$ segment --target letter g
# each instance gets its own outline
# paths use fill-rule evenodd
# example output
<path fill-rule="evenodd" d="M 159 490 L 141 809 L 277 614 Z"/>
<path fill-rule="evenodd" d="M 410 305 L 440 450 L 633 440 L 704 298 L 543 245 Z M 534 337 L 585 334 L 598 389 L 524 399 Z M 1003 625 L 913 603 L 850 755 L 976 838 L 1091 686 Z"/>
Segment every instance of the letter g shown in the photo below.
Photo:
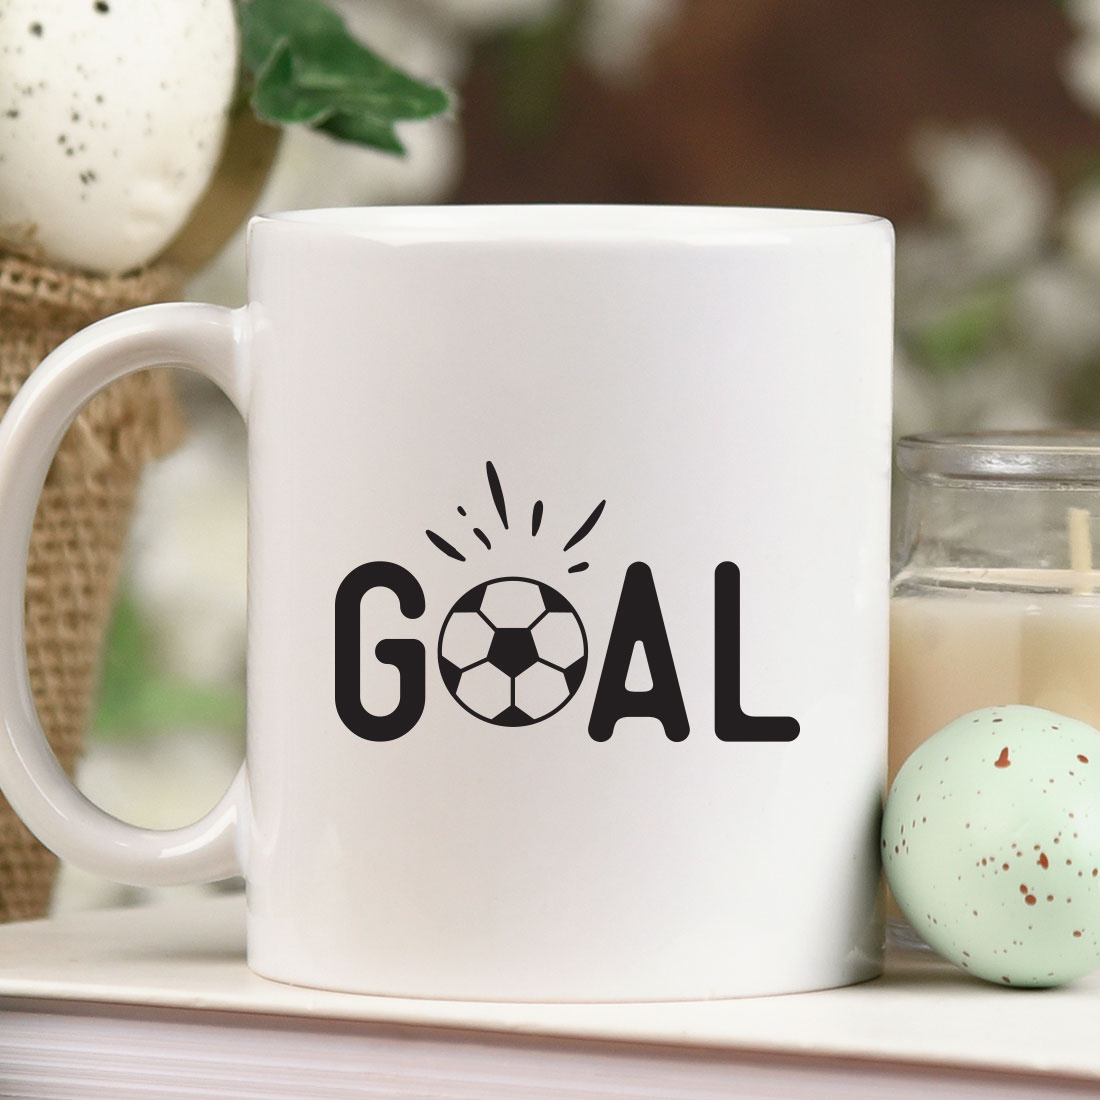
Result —
<path fill-rule="evenodd" d="M 375 654 L 380 662 L 397 667 L 400 679 L 399 702 L 388 715 L 376 715 L 366 710 L 361 701 L 360 668 L 361 664 L 360 607 L 363 598 L 372 588 L 387 588 L 398 597 L 401 614 L 413 620 L 426 611 L 423 590 L 413 575 L 399 565 L 387 562 L 372 562 L 359 566 L 348 574 L 338 588 L 335 601 L 335 705 L 342 722 L 352 732 L 363 739 L 378 742 L 395 740 L 413 728 L 422 716 L 425 702 L 425 646 L 416 639 L 384 639 L 375 646 Z"/>

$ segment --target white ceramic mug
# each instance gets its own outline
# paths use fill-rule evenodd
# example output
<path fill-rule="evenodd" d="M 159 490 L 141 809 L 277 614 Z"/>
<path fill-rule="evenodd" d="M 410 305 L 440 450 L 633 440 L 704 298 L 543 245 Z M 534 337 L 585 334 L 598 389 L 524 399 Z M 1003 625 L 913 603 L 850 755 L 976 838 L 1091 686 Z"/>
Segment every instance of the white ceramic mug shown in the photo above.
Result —
<path fill-rule="evenodd" d="M 248 961 L 259 974 L 299 984 L 378 994 L 520 1000 L 627 1000 L 700 998 L 806 990 L 865 980 L 880 969 L 877 832 L 886 750 L 886 642 L 893 230 L 885 220 L 852 214 L 708 208 L 474 207 L 310 211 L 255 219 L 250 230 L 250 305 L 237 311 L 197 303 L 151 306 L 106 319 L 66 342 L 33 374 L 0 426 L 0 780 L 11 803 L 43 841 L 71 862 L 129 883 L 178 883 L 243 873 L 248 885 Z M 35 714 L 22 651 L 23 569 L 36 499 L 58 440 L 82 404 L 115 377 L 161 364 L 187 364 L 220 384 L 248 421 L 250 473 L 248 731 L 246 764 L 223 800 L 195 826 L 161 833 L 121 823 L 84 800 L 52 758 Z"/>

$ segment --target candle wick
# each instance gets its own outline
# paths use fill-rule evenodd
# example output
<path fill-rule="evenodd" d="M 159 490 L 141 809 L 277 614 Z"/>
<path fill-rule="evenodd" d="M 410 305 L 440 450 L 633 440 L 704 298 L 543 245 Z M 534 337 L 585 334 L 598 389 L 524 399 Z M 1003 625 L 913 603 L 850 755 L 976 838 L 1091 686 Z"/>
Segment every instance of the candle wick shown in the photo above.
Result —
<path fill-rule="evenodd" d="M 1091 582 L 1093 563 L 1092 541 L 1089 522 L 1090 516 L 1087 509 L 1071 507 L 1067 509 L 1067 521 L 1071 571 L 1077 575 L 1073 588 L 1073 594 L 1086 594 L 1094 591 L 1094 586 Z"/>

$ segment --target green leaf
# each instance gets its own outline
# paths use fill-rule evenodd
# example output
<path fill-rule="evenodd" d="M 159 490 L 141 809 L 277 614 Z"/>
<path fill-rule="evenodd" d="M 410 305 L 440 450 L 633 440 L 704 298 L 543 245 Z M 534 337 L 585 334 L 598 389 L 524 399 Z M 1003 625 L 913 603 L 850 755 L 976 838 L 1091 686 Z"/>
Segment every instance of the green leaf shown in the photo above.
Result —
<path fill-rule="evenodd" d="M 239 11 L 242 36 L 242 61 L 246 68 L 254 72 L 262 69 L 282 38 L 297 38 L 309 41 L 325 36 L 333 36 L 346 33 L 343 21 L 337 13 L 316 0 L 242 0 Z"/>
<path fill-rule="evenodd" d="M 242 64 L 253 80 L 252 107 L 262 120 L 279 125 L 303 125 L 329 133 L 336 138 L 395 153 L 405 152 L 394 125 L 396 121 L 428 119 L 444 112 L 451 106 L 449 96 L 440 88 L 422 82 L 391 65 L 350 35 L 341 17 L 318 0 L 241 0 Z"/>

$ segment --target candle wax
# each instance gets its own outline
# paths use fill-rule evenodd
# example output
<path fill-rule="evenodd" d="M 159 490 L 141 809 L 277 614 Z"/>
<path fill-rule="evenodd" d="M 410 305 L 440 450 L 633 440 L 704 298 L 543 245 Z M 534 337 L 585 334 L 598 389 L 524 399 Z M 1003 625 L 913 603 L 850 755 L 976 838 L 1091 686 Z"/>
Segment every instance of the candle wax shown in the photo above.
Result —
<path fill-rule="evenodd" d="M 1055 711 L 1100 727 L 1100 594 L 1059 591 L 1018 591 L 967 589 L 940 589 L 933 594 L 895 595 L 891 602 L 890 704 L 889 727 L 889 783 L 916 746 L 960 715 L 985 706 L 1022 703 Z"/>

